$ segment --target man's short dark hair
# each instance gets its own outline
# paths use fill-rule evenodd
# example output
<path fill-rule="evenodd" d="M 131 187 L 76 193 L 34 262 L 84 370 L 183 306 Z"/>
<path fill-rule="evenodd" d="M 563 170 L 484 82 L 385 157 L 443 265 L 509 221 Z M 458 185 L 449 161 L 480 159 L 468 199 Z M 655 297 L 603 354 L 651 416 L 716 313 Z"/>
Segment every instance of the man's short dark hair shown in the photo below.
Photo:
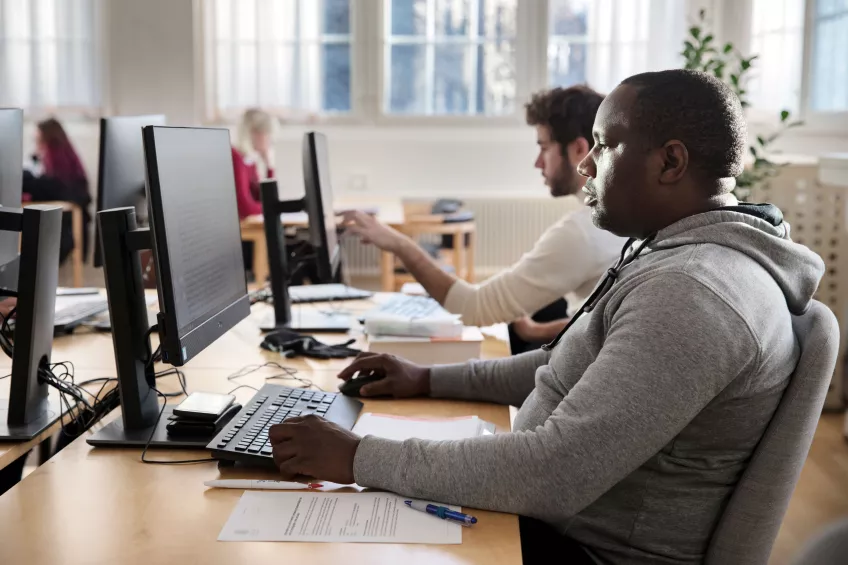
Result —
<path fill-rule="evenodd" d="M 646 135 L 648 143 L 653 147 L 659 147 L 673 139 L 681 141 L 687 147 L 691 165 L 709 179 L 719 179 L 735 177 L 742 173 L 747 140 L 747 131 L 743 111 L 738 97 L 725 83 L 713 76 L 699 71 L 677 69 L 634 75 L 622 81 L 622 85 L 630 85 L 638 89 L 634 110 L 635 127 Z"/>
<path fill-rule="evenodd" d="M 533 95 L 529 103 L 525 104 L 527 124 L 534 126 L 540 125 L 549 127 L 552 140 L 560 144 L 565 153 L 565 145 L 581 137 L 585 138 L 591 148 L 594 144 L 592 130 L 596 114 L 604 96 L 584 85 L 579 85 L 566 88 L 559 87 L 537 93 Z"/>

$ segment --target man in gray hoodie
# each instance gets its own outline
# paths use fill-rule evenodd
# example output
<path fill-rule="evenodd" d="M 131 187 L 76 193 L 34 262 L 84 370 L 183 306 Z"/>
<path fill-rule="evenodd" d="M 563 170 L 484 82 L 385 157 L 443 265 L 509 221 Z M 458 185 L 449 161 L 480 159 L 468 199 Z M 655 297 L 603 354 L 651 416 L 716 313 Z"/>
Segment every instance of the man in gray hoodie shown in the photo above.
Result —
<path fill-rule="evenodd" d="M 788 227 L 777 208 L 767 205 L 740 205 L 730 193 L 742 168 L 747 136 L 740 102 L 723 82 L 697 71 L 674 70 L 638 75 L 625 80 L 601 105 L 594 125 L 595 146 L 580 166 L 595 224 L 631 241 L 574 320 L 548 348 L 508 359 L 449 366 L 420 367 L 393 357 L 365 354 L 339 375 L 344 379 L 375 372 L 386 377 L 362 390 L 364 395 L 416 396 L 480 400 L 520 406 L 513 432 L 458 441 L 390 440 L 358 436 L 317 418 L 298 419 L 271 429 L 275 460 L 284 477 L 300 473 L 335 481 L 385 489 L 413 497 L 519 514 L 547 524 L 576 547 L 568 561 L 555 552 L 557 562 L 627 564 L 702 562 L 714 526 L 777 406 L 800 354 L 790 317 L 806 311 L 825 267 L 817 255 L 790 240 Z"/>

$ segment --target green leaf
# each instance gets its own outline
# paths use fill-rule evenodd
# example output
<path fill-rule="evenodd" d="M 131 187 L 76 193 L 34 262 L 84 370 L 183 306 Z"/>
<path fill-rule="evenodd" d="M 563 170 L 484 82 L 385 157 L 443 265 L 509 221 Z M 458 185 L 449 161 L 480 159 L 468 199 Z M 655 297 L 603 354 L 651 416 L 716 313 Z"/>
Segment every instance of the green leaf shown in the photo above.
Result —
<path fill-rule="evenodd" d="M 756 147 L 752 145 L 752 146 L 749 147 L 749 151 L 755 159 L 758 158 L 758 153 Z"/>
<path fill-rule="evenodd" d="M 767 141 L 761 136 L 757 136 L 756 139 L 760 146 L 763 147 L 767 145 Z"/>
<path fill-rule="evenodd" d="M 789 124 L 786 125 L 786 129 L 801 126 L 805 123 L 804 122 L 800 120 L 789 123 Z"/>
<path fill-rule="evenodd" d="M 743 109 L 744 108 L 750 107 L 750 103 L 744 100 L 740 100 L 740 103 Z"/>
<path fill-rule="evenodd" d="M 713 41 L 714 37 L 712 34 L 707 34 L 702 41 L 703 44 L 706 45 Z"/>
<path fill-rule="evenodd" d="M 782 122 L 786 122 L 786 121 L 790 116 L 790 112 L 787 110 L 782 110 L 780 114 L 780 121 Z"/>
<path fill-rule="evenodd" d="M 729 42 L 724 45 L 723 49 L 723 53 L 725 54 L 729 54 L 733 49 L 734 48 L 732 43 Z"/>
<path fill-rule="evenodd" d="M 699 10 L 699 19 L 700 21 L 704 21 L 706 17 L 706 9 L 701 8 L 703 9 Z"/>
<path fill-rule="evenodd" d="M 689 29 L 689 31 L 690 35 L 696 39 L 700 39 L 701 28 L 694 26 Z"/>
<path fill-rule="evenodd" d="M 691 41 L 687 40 L 685 40 L 684 43 L 684 45 L 687 50 L 691 50 L 694 51 L 696 50 L 695 47 Z"/>

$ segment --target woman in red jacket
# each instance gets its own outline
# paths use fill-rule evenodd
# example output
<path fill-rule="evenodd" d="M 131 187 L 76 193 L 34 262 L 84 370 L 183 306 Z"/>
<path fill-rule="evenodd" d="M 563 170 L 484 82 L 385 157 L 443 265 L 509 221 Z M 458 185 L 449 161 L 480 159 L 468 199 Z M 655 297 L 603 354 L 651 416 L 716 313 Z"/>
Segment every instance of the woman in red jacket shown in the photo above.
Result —
<path fill-rule="evenodd" d="M 250 109 L 245 112 L 238 129 L 236 145 L 232 150 L 239 218 L 243 219 L 249 216 L 261 214 L 261 204 L 259 192 L 259 185 L 260 179 L 273 178 L 271 139 L 273 128 L 273 118 L 267 113 L 258 109 Z"/>

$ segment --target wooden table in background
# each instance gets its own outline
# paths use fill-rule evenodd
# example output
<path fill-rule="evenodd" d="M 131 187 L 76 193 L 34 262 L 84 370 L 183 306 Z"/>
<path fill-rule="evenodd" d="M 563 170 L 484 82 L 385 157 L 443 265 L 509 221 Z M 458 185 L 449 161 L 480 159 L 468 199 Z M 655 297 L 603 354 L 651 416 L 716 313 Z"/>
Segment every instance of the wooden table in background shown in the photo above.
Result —
<path fill-rule="evenodd" d="M 138 449 L 92 448 L 80 438 L 0 498 L 0 563 L 36 565 L 115 564 L 142 565 L 196 562 L 207 564 L 258 563 L 275 562 L 321 564 L 356 563 L 450 564 L 457 563 L 516 564 L 521 562 L 517 516 L 474 510 L 481 523 L 463 531 L 463 544 L 455 545 L 217 542 L 217 536 L 239 499 L 241 490 L 205 489 L 203 481 L 223 477 L 273 478 L 275 472 L 252 469 L 219 467 L 213 462 L 194 465 L 162 466 L 141 464 Z M 278 372 L 269 367 L 232 381 L 226 377 L 246 365 L 273 361 L 298 370 L 297 374 L 326 390 L 336 390 L 336 375 L 350 360 L 286 359 L 258 348 L 261 334 L 255 322 L 269 307 L 257 304 L 251 317 L 240 324 L 184 367 L 189 389 L 227 393 L 242 383 L 258 388 Z M 405 400 L 366 400 L 364 411 L 419 416 L 449 417 L 477 415 L 496 424 L 499 432 L 509 430 L 509 411 L 504 405 L 425 399 Z M 87 334 L 58 339 L 53 358 L 72 360 L 88 379 L 110 370 L 113 354 L 109 334 Z M 183 459 L 203 457 L 198 451 L 154 450 L 148 454 L 156 459 Z M 504 343 L 489 339 L 484 344 L 484 356 L 502 356 L 508 352 Z M 372 307 L 371 301 L 347 302 L 344 307 L 354 313 Z M 160 384 L 164 391 L 178 391 L 176 377 L 165 377 Z M 240 402 L 247 402 L 255 392 L 245 387 L 234 392 Z M 326 342 L 343 342 L 348 336 L 324 334 L 319 338 Z M 271 380 L 279 384 L 297 386 L 292 380 Z M 118 409 L 106 421 L 121 417 Z"/>
<path fill-rule="evenodd" d="M 364 198 L 343 198 L 335 200 L 334 207 L 337 212 L 356 209 L 375 212 L 377 217 L 381 222 L 396 228 L 402 227 L 404 223 L 404 213 L 401 199 L 386 197 L 366 197 Z M 241 236 L 243 241 L 250 241 L 254 245 L 252 270 L 256 281 L 263 282 L 267 279 L 269 273 L 267 247 L 264 230 L 264 222 L 262 216 L 250 216 L 241 221 Z M 282 221 L 287 228 L 308 228 L 308 217 L 306 212 L 283 215 Z"/>

